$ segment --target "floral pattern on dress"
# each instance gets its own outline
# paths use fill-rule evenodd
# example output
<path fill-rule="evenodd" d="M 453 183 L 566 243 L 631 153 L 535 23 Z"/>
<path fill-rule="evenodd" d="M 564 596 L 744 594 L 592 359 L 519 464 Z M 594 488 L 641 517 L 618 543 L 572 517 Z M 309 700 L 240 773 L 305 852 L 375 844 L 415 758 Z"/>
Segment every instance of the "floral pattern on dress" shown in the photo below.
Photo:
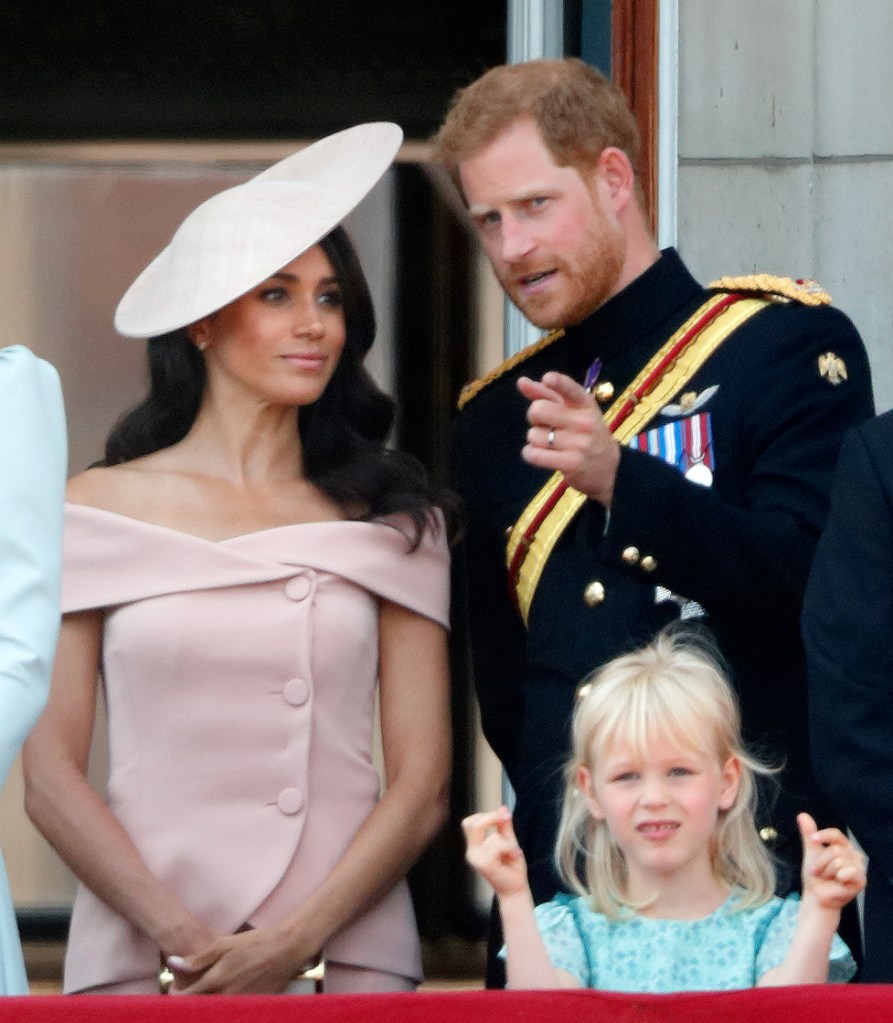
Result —
<path fill-rule="evenodd" d="M 720 907 L 706 917 L 695 920 L 656 919 L 638 915 L 614 921 L 590 909 L 584 898 L 562 894 L 536 908 L 537 922 L 553 965 L 575 976 L 584 987 L 634 993 L 666 993 L 683 991 L 744 989 L 755 986 L 762 974 L 782 963 L 790 947 L 799 908 L 799 895 L 775 898 L 754 909 L 739 909 L 740 895 L 733 893 Z M 829 962 L 829 981 L 844 982 L 853 976 L 857 967 L 845 943 L 835 935 Z"/>

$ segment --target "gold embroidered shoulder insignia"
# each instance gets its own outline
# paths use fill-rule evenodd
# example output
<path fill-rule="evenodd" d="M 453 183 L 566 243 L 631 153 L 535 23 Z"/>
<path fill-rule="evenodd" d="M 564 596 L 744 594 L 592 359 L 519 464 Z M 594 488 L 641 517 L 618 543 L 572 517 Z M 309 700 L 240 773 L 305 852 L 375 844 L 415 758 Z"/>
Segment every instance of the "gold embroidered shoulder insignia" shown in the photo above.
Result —
<path fill-rule="evenodd" d="M 735 292 L 755 292 L 795 301 L 808 306 L 815 306 L 831 304 L 831 295 L 814 280 L 779 277 L 767 274 L 757 274 L 737 277 L 726 276 L 708 284 L 708 289 Z"/>
<path fill-rule="evenodd" d="M 564 335 L 564 329 L 557 329 L 511 356 L 497 367 L 482 377 L 470 382 L 463 387 L 457 401 L 457 408 L 461 410 L 474 397 L 484 389 L 520 363 L 531 357 Z"/>

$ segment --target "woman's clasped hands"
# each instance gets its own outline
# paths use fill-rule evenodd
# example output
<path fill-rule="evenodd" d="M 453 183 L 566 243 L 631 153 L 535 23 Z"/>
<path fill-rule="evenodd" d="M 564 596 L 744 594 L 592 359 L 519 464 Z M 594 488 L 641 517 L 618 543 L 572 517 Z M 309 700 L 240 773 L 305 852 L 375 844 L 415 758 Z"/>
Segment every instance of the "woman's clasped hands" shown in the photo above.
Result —
<path fill-rule="evenodd" d="M 220 936 L 208 947 L 199 953 L 188 956 L 169 955 L 166 961 L 175 979 L 168 993 L 193 995 L 214 993 L 229 994 L 247 993 L 262 994 L 282 993 L 301 971 L 315 966 L 319 959 L 319 949 L 312 950 L 308 937 L 280 926 L 247 929 L 231 935 Z"/>

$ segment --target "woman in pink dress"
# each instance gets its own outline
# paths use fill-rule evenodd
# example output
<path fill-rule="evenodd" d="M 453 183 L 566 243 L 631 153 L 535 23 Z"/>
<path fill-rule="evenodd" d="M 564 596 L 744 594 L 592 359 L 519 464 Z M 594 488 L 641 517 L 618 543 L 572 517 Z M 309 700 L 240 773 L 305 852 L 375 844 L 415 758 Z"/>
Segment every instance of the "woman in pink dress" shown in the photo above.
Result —
<path fill-rule="evenodd" d="M 80 879 L 66 957 L 65 990 L 145 994 L 159 989 L 159 975 L 177 992 L 276 992 L 314 988 L 301 974 L 324 958 L 327 991 L 410 991 L 420 979 L 419 946 L 404 875 L 442 824 L 446 810 L 450 750 L 446 642 L 448 560 L 443 516 L 415 463 L 385 447 L 394 409 L 361 366 L 375 331 L 370 295 L 347 235 L 337 224 L 385 172 L 403 137 L 396 126 L 376 123 L 337 133 L 200 205 L 128 291 L 115 314 L 119 333 L 149 339 L 151 392 L 113 429 L 104 462 L 69 481 L 63 578 L 63 621 L 50 701 L 25 750 L 27 805 L 32 818 Z M 86 780 L 99 672 L 108 712 L 110 772 L 105 799 Z M 372 753 L 375 718 L 380 724 L 384 781 L 380 781 Z"/>

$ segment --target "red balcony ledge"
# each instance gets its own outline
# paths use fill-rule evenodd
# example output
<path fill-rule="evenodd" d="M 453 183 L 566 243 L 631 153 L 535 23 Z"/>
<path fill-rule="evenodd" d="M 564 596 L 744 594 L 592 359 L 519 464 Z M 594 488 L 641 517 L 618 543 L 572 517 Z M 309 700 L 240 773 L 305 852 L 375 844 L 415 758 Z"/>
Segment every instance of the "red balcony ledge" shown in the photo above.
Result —
<path fill-rule="evenodd" d="M 464 991 L 385 995 L 147 997 L 141 996 L 72 996 L 44 995 L 0 999 L 0 1019 L 5 1023 L 201 1023 L 285 1023 L 433 1023 L 456 1020 L 462 1023 L 744 1023 L 749 1020 L 758 1023 L 870 1023 L 893 1020 L 893 985 L 825 985 L 755 989 L 735 992 L 662 995 L 630 995 L 592 991 Z"/>

